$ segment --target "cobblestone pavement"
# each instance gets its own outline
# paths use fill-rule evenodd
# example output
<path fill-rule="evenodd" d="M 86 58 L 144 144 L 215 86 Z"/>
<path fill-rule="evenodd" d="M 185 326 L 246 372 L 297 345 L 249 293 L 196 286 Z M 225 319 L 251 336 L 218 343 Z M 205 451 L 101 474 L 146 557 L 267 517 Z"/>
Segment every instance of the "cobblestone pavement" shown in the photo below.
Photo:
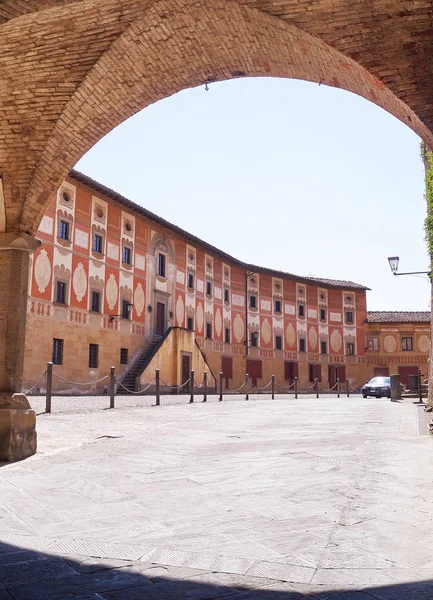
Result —
<path fill-rule="evenodd" d="M 279 600 L 318 599 L 359 600 L 433 600 L 433 439 L 427 435 L 427 420 L 421 408 L 408 401 L 393 404 L 384 399 L 291 397 L 259 398 L 247 402 L 239 400 L 188 404 L 186 398 L 167 398 L 162 407 L 124 407 L 141 400 L 119 399 L 116 410 L 103 409 L 108 399 L 79 399 L 53 399 L 53 414 L 38 416 L 39 454 L 23 462 L 0 467 L 0 600 L 89 600 L 188 599 Z M 37 411 L 42 410 L 43 399 L 30 399 Z"/>

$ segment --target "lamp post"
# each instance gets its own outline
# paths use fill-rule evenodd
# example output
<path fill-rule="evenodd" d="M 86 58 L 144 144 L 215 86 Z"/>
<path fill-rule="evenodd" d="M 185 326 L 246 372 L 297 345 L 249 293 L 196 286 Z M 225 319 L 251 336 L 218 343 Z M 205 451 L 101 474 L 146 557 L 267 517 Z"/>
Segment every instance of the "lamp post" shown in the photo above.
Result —
<path fill-rule="evenodd" d="M 127 317 L 129 320 L 132 311 L 133 305 L 132 303 L 128 302 L 124 304 L 126 305 L 125 306 L 128 314 L 128 317 Z M 113 322 L 115 318 L 121 317 L 125 317 L 125 315 L 124 314 L 121 314 L 117 315 L 109 315 L 109 321 L 112 322 Z"/>
<path fill-rule="evenodd" d="M 393 274 L 397 276 L 404 275 L 427 275 L 431 277 L 433 271 L 424 271 L 412 272 L 398 273 L 399 257 L 395 256 L 393 257 L 388 257 L 390 268 Z M 418 379 L 419 399 L 420 403 L 423 403 L 422 398 L 422 380 L 421 382 L 422 377 L 420 369 L 418 369 Z M 391 383 L 391 394 L 393 394 L 392 385 L 392 380 Z"/>
<path fill-rule="evenodd" d="M 422 271 L 412 272 L 398 273 L 399 257 L 397 256 L 393 256 L 395 257 L 388 257 L 390 268 L 393 274 L 397 276 L 404 275 L 411 275 L 424 274 L 430 276 L 431 276 L 431 271 Z"/>

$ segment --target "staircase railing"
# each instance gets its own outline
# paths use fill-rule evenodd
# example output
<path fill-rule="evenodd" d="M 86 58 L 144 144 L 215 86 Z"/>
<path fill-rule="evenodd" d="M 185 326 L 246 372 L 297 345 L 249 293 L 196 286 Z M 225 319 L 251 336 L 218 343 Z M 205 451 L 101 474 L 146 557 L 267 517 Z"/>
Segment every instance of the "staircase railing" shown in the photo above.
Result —
<path fill-rule="evenodd" d="M 151 345 L 155 343 L 155 345 L 151 353 L 149 354 L 141 372 L 138 376 L 142 374 L 161 346 L 162 344 L 168 336 L 173 327 L 169 327 L 163 336 L 157 336 L 155 335 L 150 339 L 145 347 L 143 347 L 136 352 L 128 365 L 121 375 L 117 377 L 116 384 L 116 391 L 117 391 L 119 384 L 123 383 L 125 379 L 131 372 L 135 367 L 141 358 L 146 352 Z"/>

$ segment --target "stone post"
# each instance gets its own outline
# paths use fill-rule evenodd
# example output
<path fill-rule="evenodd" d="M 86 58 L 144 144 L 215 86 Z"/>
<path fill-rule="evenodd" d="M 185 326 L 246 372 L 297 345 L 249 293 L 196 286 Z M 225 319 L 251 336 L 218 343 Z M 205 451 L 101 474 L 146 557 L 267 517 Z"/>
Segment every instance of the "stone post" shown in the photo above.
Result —
<path fill-rule="evenodd" d="M 391 388 L 390 394 L 391 396 L 390 400 L 394 402 L 400 400 L 401 400 L 401 388 L 400 375 L 398 374 L 394 374 L 390 376 Z"/>
<path fill-rule="evenodd" d="M 0 233 L 0 396 L 0 461 L 13 461 L 26 458 L 36 452 L 36 418 L 27 398 L 22 392 L 22 385 L 29 272 L 29 256 L 41 243 L 28 234 L 16 232 L 17 233 Z"/>

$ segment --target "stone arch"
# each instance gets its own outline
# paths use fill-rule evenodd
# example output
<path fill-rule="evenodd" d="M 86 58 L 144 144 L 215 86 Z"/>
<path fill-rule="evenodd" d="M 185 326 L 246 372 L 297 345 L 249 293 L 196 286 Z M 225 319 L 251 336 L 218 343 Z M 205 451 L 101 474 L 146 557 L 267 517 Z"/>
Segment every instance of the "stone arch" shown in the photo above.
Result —
<path fill-rule="evenodd" d="M 171 262 L 175 261 L 174 260 L 174 251 L 173 246 L 171 242 L 167 236 L 162 234 L 157 234 L 151 240 L 149 248 L 149 252 L 152 256 L 156 257 L 158 250 L 160 250 L 167 254 Z"/>
<path fill-rule="evenodd" d="M 341 88 L 362 96 L 382 107 L 412 128 L 429 146 L 433 146 L 433 134 L 412 109 L 366 69 L 323 41 L 284 20 L 231 0 L 209 0 L 205 3 L 198 0 L 148 0 L 130 23 L 101 56 L 68 101 L 40 155 L 19 219 L 21 230 L 33 232 L 41 219 L 50 196 L 80 157 L 113 128 L 146 106 L 183 89 L 208 82 L 246 76 L 281 77 L 301 79 Z"/>

